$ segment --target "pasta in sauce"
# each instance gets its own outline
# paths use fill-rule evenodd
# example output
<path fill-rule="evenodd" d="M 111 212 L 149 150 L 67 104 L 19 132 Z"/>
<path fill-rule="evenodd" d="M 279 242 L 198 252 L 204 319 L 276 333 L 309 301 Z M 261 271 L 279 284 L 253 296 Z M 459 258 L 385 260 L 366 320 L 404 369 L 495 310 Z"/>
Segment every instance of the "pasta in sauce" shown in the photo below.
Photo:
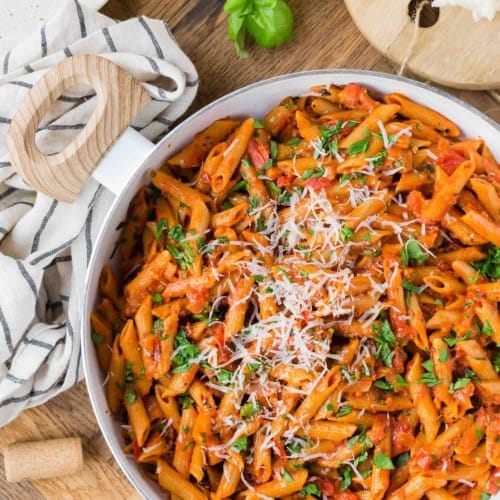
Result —
<path fill-rule="evenodd" d="M 500 167 L 481 139 L 461 139 L 458 127 L 442 115 L 397 93 L 376 99 L 358 84 L 313 88 L 310 95 L 286 98 L 261 120 L 218 119 L 151 176 L 151 185 L 141 188 L 131 204 L 120 242 L 121 262 L 120 281 L 105 267 L 100 280 L 101 300 L 91 318 L 99 363 L 108 374 L 107 395 L 110 410 L 123 421 L 124 448 L 173 498 L 194 499 L 318 498 L 351 499 L 482 499 L 497 492 L 500 479 L 500 312 Z"/>

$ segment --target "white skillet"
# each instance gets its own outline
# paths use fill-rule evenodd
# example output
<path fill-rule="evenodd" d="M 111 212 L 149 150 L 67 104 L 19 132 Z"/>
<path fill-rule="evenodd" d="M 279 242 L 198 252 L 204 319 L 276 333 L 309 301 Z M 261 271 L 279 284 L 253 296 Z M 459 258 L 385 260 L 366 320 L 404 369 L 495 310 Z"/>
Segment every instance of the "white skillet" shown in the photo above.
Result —
<path fill-rule="evenodd" d="M 64 62 L 46 75 L 31 91 L 19 114 L 15 116 L 11 130 L 10 146 L 15 167 L 34 181 L 37 188 L 56 196 L 52 185 L 47 185 L 36 171 L 53 163 L 56 167 L 57 189 L 63 189 L 65 200 L 75 196 L 86 177 L 103 157 L 98 168 L 91 173 L 117 196 L 101 229 L 87 273 L 81 328 L 84 370 L 91 402 L 98 422 L 107 443 L 126 476 L 138 491 L 147 499 L 165 498 L 165 493 L 151 480 L 146 477 L 135 463 L 123 453 L 120 426 L 111 416 L 106 401 L 104 384 L 105 375 L 100 371 L 94 347 L 91 340 L 89 316 L 98 298 L 98 282 L 101 269 L 106 263 L 116 270 L 118 257 L 113 251 L 120 236 L 120 224 L 125 219 L 128 205 L 139 188 L 150 181 L 150 172 L 161 165 L 168 157 L 192 140 L 193 136 L 216 119 L 228 116 L 261 118 L 285 96 L 307 93 L 311 86 L 334 83 L 340 85 L 356 81 L 378 95 L 398 91 L 440 112 L 458 124 L 466 137 L 483 137 L 496 157 L 500 159 L 500 126 L 471 106 L 444 92 L 418 82 L 392 75 L 360 70 L 319 70 L 290 74 L 255 83 L 216 100 L 185 120 L 155 146 L 128 128 L 111 149 L 112 144 L 147 99 L 143 92 L 121 71 L 117 70 L 127 89 L 125 94 L 107 78 L 99 78 L 109 72 L 109 62 L 95 61 L 96 56 L 79 56 L 87 58 L 84 67 L 92 69 L 92 75 L 77 69 L 82 66 Z M 44 157 L 34 147 L 34 132 L 42 110 L 47 108 L 67 86 L 82 79 L 88 82 L 90 78 L 101 100 L 89 126 L 84 130 L 77 141 L 56 157 Z M 25 146 L 25 151 L 14 151 L 17 145 Z"/>

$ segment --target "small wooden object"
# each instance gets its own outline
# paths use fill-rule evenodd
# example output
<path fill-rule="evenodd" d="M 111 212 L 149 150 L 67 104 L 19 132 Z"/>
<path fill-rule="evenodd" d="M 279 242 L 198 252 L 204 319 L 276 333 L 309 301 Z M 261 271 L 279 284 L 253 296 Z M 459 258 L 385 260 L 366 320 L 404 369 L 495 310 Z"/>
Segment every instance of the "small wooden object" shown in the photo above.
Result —
<path fill-rule="evenodd" d="M 495 89 L 500 87 L 500 13 L 492 21 L 482 20 L 474 22 L 470 10 L 457 7 L 444 7 L 439 9 L 439 18 L 433 26 L 420 28 L 417 40 L 407 64 L 408 71 L 422 78 L 450 87 L 474 90 Z M 407 55 L 407 51 L 414 35 L 414 23 L 408 14 L 410 0 L 378 0 L 374 1 L 358 0 L 345 0 L 345 4 L 358 28 L 373 46 L 395 63 L 401 65 Z"/>
<path fill-rule="evenodd" d="M 73 474 L 81 470 L 83 466 L 82 444 L 79 437 L 66 438 L 9 444 L 6 449 L 4 456 L 6 480 L 10 482 L 16 482 L 27 479 L 38 479 Z"/>
<path fill-rule="evenodd" d="M 104 58 L 92 55 L 79 55 L 67 59 L 50 69 L 33 87 L 15 113 L 7 135 L 7 141 L 10 158 L 15 169 L 32 187 L 60 201 L 71 202 L 75 200 L 89 174 L 93 171 L 101 158 L 128 126 L 134 116 L 152 100 L 139 81 L 115 64 Z M 97 96 L 96 107 L 86 126 L 77 137 L 61 152 L 55 155 L 48 156 L 40 152 L 35 143 L 35 132 L 41 120 L 63 91 L 78 83 L 86 83 L 95 89 Z"/>

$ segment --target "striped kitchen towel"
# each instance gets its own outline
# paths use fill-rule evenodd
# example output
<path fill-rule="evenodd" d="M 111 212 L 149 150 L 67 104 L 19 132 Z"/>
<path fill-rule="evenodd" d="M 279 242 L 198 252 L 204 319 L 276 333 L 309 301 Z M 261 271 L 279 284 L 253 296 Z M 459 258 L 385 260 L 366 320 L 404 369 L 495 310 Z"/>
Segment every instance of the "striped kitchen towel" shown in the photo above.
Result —
<path fill-rule="evenodd" d="M 79 330 L 85 271 L 91 255 L 94 241 L 112 200 L 112 195 L 94 181 L 89 179 L 75 204 L 67 204 L 51 199 L 27 186 L 11 167 L 6 146 L 6 133 L 16 108 L 33 84 L 54 64 L 75 54 L 98 54 L 117 63 L 141 81 L 152 97 L 152 102 L 135 119 L 131 126 L 153 141 L 162 137 L 172 123 L 187 110 L 197 92 L 198 80 L 196 69 L 176 43 L 164 22 L 140 17 L 118 23 L 94 11 L 85 9 L 77 0 L 64 0 L 61 7 L 41 30 L 0 56 L 0 426 L 12 420 L 25 408 L 41 404 L 60 392 L 70 388 L 82 378 Z M 62 94 L 54 107 L 38 126 L 37 144 L 44 153 L 58 153 L 85 125 L 93 109 L 95 97 L 91 88 L 77 86 Z M 176 78 L 177 91 L 171 91 L 172 81 Z"/>

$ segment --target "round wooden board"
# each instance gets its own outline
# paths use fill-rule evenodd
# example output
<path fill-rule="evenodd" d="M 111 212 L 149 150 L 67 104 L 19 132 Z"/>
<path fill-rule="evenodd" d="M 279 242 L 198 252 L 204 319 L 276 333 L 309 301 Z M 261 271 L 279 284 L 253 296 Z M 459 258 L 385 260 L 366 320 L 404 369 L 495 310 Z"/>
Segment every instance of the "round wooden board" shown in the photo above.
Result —
<path fill-rule="evenodd" d="M 418 37 L 407 66 L 408 71 L 420 77 L 449 87 L 474 90 L 480 90 L 500 88 L 500 13 L 491 21 L 483 20 L 474 22 L 470 11 L 459 7 L 446 7 L 440 9 L 438 20 L 433 26 L 419 29 Z M 412 40 L 415 25 L 408 15 L 409 0 L 345 0 L 345 4 L 358 28 L 373 46 L 398 65 L 402 64 Z"/>

